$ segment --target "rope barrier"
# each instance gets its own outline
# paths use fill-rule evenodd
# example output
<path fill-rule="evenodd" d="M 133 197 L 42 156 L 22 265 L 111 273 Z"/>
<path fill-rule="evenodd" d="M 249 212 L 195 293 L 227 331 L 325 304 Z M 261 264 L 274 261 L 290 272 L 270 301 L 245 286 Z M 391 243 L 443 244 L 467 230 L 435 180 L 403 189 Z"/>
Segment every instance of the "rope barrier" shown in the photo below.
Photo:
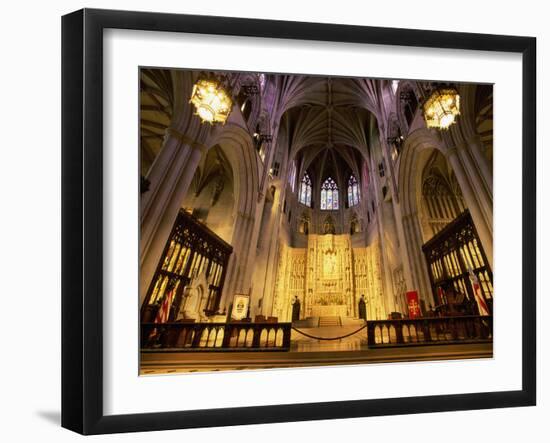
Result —
<path fill-rule="evenodd" d="M 292 329 L 301 334 L 305 336 L 313 339 L 330 341 L 333 340 L 339 340 L 353 335 L 359 332 L 367 327 L 367 323 L 355 331 L 342 336 L 336 337 L 319 337 L 311 335 L 302 331 L 301 331 L 295 327 L 292 327 Z"/>

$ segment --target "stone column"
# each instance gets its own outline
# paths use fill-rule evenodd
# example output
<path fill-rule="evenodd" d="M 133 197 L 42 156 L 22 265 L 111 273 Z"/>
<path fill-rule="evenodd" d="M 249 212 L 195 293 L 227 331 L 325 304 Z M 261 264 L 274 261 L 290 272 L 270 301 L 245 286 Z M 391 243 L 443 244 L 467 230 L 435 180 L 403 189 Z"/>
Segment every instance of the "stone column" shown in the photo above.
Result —
<path fill-rule="evenodd" d="M 486 176 L 491 173 L 487 169 L 486 160 L 482 157 L 474 137 L 467 143 L 462 144 L 458 146 L 458 155 L 464 167 L 464 171 L 470 179 L 470 182 L 476 191 L 476 197 L 487 224 L 492 232 L 493 212 L 492 173 L 488 180 Z"/>
<path fill-rule="evenodd" d="M 402 213 L 400 204 L 397 200 L 397 197 L 392 199 L 394 213 L 396 222 L 396 229 L 397 235 L 399 242 L 399 253 L 401 261 L 403 266 L 403 270 L 406 286 L 408 288 L 414 288 L 413 283 L 408 254 Z"/>
<path fill-rule="evenodd" d="M 451 148 L 446 153 L 447 160 L 452 167 L 462 191 L 465 201 L 473 220 L 476 229 L 479 236 L 491 268 L 493 265 L 493 245 L 492 224 L 488 225 L 482 209 L 480 205 L 472 183 L 469 181 L 462 164 L 458 156 L 456 148 Z"/>
<path fill-rule="evenodd" d="M 265 201 L 265 197 L 260 194 L 261 198 L 256 206 L 254 216 L 249 218 L 247 228 L 246 237 L 242 244 L 246 246 L 244 253 L 245 253 L 243 258 L 245 261 L 244 269 L 239 282 L 244 291 L 250 291 L 251 299 L 254 302 L 252 311 L 254 314 L 259 313 L 258 308 L 258 301 L 263 295 L 254 284 L 253 279 L 256 269 L 261 267 L 260 257 L 258 255 L 258 244 L 260 235 L 265 236 L 266 234 L 261 232 L 262 216 L 264 211 Z"/>
<path fill-rule="evenodd" d="M 388 261 L 387 247 L 384 234 L 384 212 L 383 208 L 384 202 L 380 200 L 381 198 L 381 192 L 379 182 L 379 174 L 372 166 L 370 169 L 374 189 L 376 212 L 375 216 L 377 219 L 377 229 L 380 245 L 380 258 L 382 265 L 381 271 L 383 275 L 382 281 L 383 283 L 383 291 L 385 295 L 384 305 L 386 310 L 386 316 L 391 311 L 395 311 L 397 308 L 393 295 L 393 288 L 391 270 Z"/>
<path fill-rule="evenodd" d="M 256 265 L 254 271 L 254 275 L 252 283 L 253 291 L 257 293 L 258 297 L 262 298 L 262 305 L 261 314 L 270 316 L 272 304 L 272 294 L 267 285 L 271 260 L 275 261 L 274 251 L 276 250 L 276 243 L 277 235 L 273 235 L 275 228 L 274 223 L 277 218 L 277 210 L 279 204 L 275 205 L 275 201 L 267 201 L 264 206 L 262 217 L 260 223 L 259 240 L 261 237 L 261 243 L 258 239 L 259 246 L 256 261 Z"/>
<path fill-rule="evenodd" d="M 188 190 L 202 155 L 206 150 L 205 146 L 189 139 L 170 128 L 162 150 L 152 167 L 149 177 L 151 181 L 151 189 L 141 197 L 140 228 L 140 303 L 144 299 L 161 256 L 163 249 L 168 238 L 182 202 Z"/>
<path fill-rule="evenodd" d="M 264 257 L 264 268 L 258 274 L 264 280 L 256 288 L 262 288 L 262 292 L 263 300 L 261 313 L 266 316 L 277 315 L 273 308 L 275 295 L 275 287 L 279 263 L 278 261 L 279 247 L 279 232 L 282 221 L 281 210 L 281 199 L 282 191 L 276 191 L 274 200 L 269 206 L 269 220 L 266 230 L 259 233 L 262 235 L 262 254 Z"/>
<path fill-rule="evenodd" d="M 229 262 L 227 275 L 220 305 L 229 309 L 234 293 L 244 293 L 248 294 L 249 288 L 243 286 L 244 275 L 246 271 L 248 253 L 248 249 L 250 245 L 250 236 L 254 221 L 252 216 L 239 212 L 236 216 L 236 220 L 231 243 L 234 249 Z"/>
<path fill-rule="evenodd" d="M 394 253 L 396 258 L 400 259 L 403 266 L 403 271 L 407 289 L 417 288 L 421 291 L 419 285 L 414 282 L 407 247 L 406 237 L 403 224 L 403 219 L 399 199 L 398 190 L 396 172 L 393 161 L 391 157 L 388 143 L 386 138 L 380 135 L 379 139 L 388 169 L 389 180 L 388 181 L 391 188 L 392 198 L 390 214 L 392 218 L 391 232 L 396 242 Z M 397 304 L 398 310 L 406 309 L 405 294 L 401 294 Z M 394 268 L 398 263 L 393 263 Z M 392 286 L 392 295 L 394 289 Z"/>
<path fill-rule="evenodd" d="M 467 144 L 478 167 L 487 189 L 491 196 L 493 195 L 493 176 L 492 169 L 488 163 L 487 158 L 483 155 L 482 151 L 483 147 L 483 143 L 478 135 L 475 135 L 468 140 Z"/>
<path fill-rule="evenodd" d="M 418 290 L 420 298 L 424 300 L 427 306 L 434 303 L 427 267 L 424 255 L 422 251 L 423 238 L 419 221 L 418 213 L 414 212 L 402 218 L 405 235 L 407 241 L 406 245 L 407 255 L 407 259 L 404 263 L 404 268 L 409 266 L 412 285 L 407 289 L 414 290 Z"/>

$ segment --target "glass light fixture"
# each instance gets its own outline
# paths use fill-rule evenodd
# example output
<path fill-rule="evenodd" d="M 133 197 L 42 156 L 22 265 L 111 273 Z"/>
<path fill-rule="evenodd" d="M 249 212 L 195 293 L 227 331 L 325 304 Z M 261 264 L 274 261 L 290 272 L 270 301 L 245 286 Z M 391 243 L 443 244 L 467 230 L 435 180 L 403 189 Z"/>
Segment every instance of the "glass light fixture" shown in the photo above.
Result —
<path fill-rule="evenodd" d="M 460 114 L 460 96 L 457 90 L 453 88 L 439 88 L 434 90 L 423 106 L 424 116 L 426 123 L 429 128 L 434 127 L 440 129 L 448 129 L 451 125 L 455 123 L 456 116 Z"/>
<path fill-rule="evenodd" d="M 211 124 L 218 123 L 226 124 L 225 123 L 232 109 L 233 104 L 233 100 L 220 80 L 212 78 L 200 78 L 196 83 L 193 88 L 190 101 L 195 107 L 195 114 L 199 116 L 203 122 L 207 122 Z"/>

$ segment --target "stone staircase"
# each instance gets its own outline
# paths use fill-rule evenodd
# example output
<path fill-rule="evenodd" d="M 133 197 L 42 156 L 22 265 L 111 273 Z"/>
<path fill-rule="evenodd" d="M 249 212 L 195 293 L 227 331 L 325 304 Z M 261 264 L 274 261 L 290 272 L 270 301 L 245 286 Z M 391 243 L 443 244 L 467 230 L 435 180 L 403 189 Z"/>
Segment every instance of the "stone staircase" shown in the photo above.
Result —
<path fill-rule="evenodd" d="M 339 316 L 322 316 L 324 317 L 319 317 L 319 322 L 318 327 L 329 327 L 342 326 L 342 324 L 341 320 Z"/>

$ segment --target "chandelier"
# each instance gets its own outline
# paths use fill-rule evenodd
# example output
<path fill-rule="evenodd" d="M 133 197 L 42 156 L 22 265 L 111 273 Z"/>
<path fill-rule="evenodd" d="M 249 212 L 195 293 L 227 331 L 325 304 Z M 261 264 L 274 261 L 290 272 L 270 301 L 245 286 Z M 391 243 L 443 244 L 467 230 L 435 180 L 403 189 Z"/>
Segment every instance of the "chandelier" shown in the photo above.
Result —
<path fill-rule="evenodd" d="M 199 116 L 203 122 L 207 122 L 211 124 L 218 123 L 226 124 L 225 123 L 232 109 L 233 103 L 231 96 L 223 82 L 215 78 L 208 78 L 202 77 L 196 82 L 193 88 L 190 101 L 195 107 L 195 114 Z"/>
<path fill-rule="evenodd" d="M 425 121 L 428 128 L 434 127 L 440 129 L 448 129 L 451 125 L 455 123 L 456 116 L 460 114 L 460 96 L 457 90 L 453 88 L 436 88 L 424 104 L 423 108 Z"/>

